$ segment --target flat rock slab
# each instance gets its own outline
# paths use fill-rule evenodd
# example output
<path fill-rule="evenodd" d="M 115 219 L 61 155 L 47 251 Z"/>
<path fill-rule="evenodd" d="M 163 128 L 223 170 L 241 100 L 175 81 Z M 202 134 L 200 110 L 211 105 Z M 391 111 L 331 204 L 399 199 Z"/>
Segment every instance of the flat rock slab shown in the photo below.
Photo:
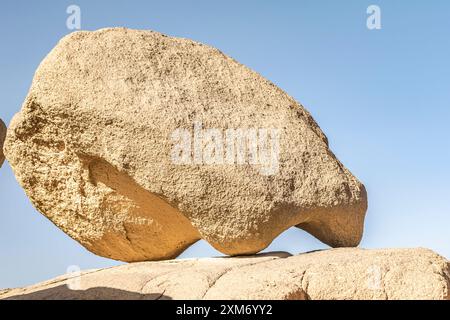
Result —
<path fill-rule="evenodd" d="M 278 299 L 282 300 L 329 299 L 450 299 L 450 267 L 446 259 L 428 249 L 393 249 L 371 250 L 343 248 L 308 253 L 292 256 L 286 253 L 270 253 L 246 257 L 224 258 L 215 258 L 134 263 L 106 269 L 86 271 L 78 275 L 65 275 L 49 281 L 25 288 L 0 291 L 0 300 L 42 299 L 46 300 L 61 299 L 201 299 L 211 300 L 220 299 Z"/>

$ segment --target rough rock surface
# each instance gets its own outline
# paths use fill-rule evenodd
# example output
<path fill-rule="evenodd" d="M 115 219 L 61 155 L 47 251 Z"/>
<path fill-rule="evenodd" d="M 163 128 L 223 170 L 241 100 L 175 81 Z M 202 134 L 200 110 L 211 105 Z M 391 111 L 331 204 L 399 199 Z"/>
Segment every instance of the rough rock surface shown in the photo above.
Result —
<path fill-rule="evenodd" d="M 3 152 L 3 146 L 6 135 L 7 130 L 6 126 L 2 120 L 0 118 L 0 167 L 2 166 L 5 159 Z"/>
<path fill-rule="evenodd" d="M 21 111 L 12 120 L 5 144 L 5 152 L 18 180 L 37 209 L 71 237 L 96 254 L 127 262 L 168 259 L 175 257 L 193 243 L 202 238 L 227 255 L 253 254 L 267 247 L 276 236 L 294 225 L 302 228 L 333 247 L 358 245 L 362 235 L 367 202 L 365 188 L 336 158 L 329 149 L 327 139 L 308 112 L 284 92 L 256 73 L 213 48 L 190 40 L 168 37 L 155 32 L 115 28 L 89 32 L 75 32 L 62 39 L 41 64 L 35 75 L 32 86 Z M 243 159 L 230 152 L 226 162 L 219 164 L 225 156 L 218 136 L 191 141 L 192 153 L 178 151 L 174 134 L 182 128 L 191 132 L 198 122 L 206 129 L 217 129 L 216 133 L 225 135 L 225 130 L 240 129 L 248 133 L 251 128 L 258 130 L 258 149 L 251 159 L 251 139 L 243 141 Z M 177 153 L 193 163 L 175 161 Z M 239 144 L 230 137 L 227 142 L 238 150 Z M 272 139 L 265 139 L 261 129 L 267 129 Z M 256 161 L 275 155 L 271 161 Z"/>
<path fill-rule="evenodd" d="M 8 290 L 0 294 L 0 299 L 203 299 L 300 299 L 450 299 L 450 269 L 447 260 L 427 249 L 396 249 L 370 250 L 342 248 L 290 256 L 285 253 L 271 253 L 251 257 L 217 258 L 135 263 L 112 268 L 84 272 L 79 276 L 63 276 L 28 288 Z"/>

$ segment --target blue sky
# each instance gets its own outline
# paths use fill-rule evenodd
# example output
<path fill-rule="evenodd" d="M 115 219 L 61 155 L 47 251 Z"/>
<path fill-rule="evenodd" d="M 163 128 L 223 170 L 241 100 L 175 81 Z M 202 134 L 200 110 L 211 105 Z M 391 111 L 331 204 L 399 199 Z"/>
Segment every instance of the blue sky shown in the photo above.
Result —
<path fill-rule="evenodd" d="M 35 69 L 60 38 L 71 31 L 66 28 L 66 8 L 73 3 L 80 7 L 82 30 L 91 30 L 114 26 L 156 30 L 169 35 L 189 38 L 214 46 L 268 78 L 304 105 L 312 114 L 329 138 L 331 147 L 338 157 L 368 188 L 369 207 L 362 247 L 369 248 L 391 247 L 428 247 L 450 259 L 450 128 L 450 1 L 374 1 L 357 0 L 335 1 L 195 1 L 2 1 L 0 8 L 0 116 L 7 124 L 20 108 L 29 88 Z M 22 286 L 63 274 L 70 265 L 78 265 L 83 269 L 110 266 L 119 263 L 92 255 L 67 236 L 34 209 L 15 179 L 9 166 L 6 162 L 0 170 L 0 288 Z M 298 253 L 327 247 L 299 229 L 291 229 L 276 239 L 269 249 Z M 369 30 L 366 26 L 366 9 L 372 3 L 381 7 L 382 30 Z M 184 253 L 183 257 L 198 257 L 219 255 L 207 244 L 201 241 Z"/>

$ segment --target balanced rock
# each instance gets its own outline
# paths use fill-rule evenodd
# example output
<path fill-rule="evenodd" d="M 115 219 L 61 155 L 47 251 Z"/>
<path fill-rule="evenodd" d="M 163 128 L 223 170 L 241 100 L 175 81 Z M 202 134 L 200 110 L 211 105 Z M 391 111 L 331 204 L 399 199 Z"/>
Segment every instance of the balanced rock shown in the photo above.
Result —
<path fill-rule="evenodd" d="M 450 268 L 447 260 L 428 249 L 397 249 L 367 250 L 348 248 L 340 248 L 291 256 L 283 253 L 271 253 L 251 257 L 217 258 L 134 263 L 101 270 L 94 270 L 62 276 L 56 279 L 25 288 L 0 291 L 0 299 L 20 300 L 75 299 L 173 299 L 238 300 L 242 299 L 261 300 L 269 299 L 292 300 L 303 300 L 307 299 L 320 300 L 357 300 L 437 299 L 441 300 L 450 298 Z"/>
<path fill-rule="evenodd" d="M 190 40 L 169 37 L 155 32 L 115 28 L 89 32 L 75 32 L 63 38 L 40 65 L 21 111 L 12 120 L 5 144 L 5 153 L 20 183 L 37 209 L 71 237 L 96 254 L 123 261 L 141 261 L 173 258 L 202 237 L 221 252 L 231 255 L 256 253 L 268 246 L 275 237 L 293 225 L 304 229 L 331 246 L 357 246 L 361 238 L 367 203 L 365 188 L 336 158 L 328 147 L 327 139 L 309 113 L 288 95 L 258 74 L 213 48 Z"/>
<path fill-rule="evenodd" d="M 2 120 L 0 118 L 0 167 L 2 166 L 5 159 L 3 152 L 3 146 L 6 135 L 7 130 L 6 126 Z"/>

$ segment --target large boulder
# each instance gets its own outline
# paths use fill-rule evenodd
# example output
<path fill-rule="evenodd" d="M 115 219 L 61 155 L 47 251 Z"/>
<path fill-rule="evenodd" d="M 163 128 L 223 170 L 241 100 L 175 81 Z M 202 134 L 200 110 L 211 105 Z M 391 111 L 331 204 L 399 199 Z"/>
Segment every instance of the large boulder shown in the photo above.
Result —
<path fill-rule="evenodd" d="M 446 259 L 427 249 L 397 249 L 367 250 L 347 248 L 340 248 L 291 256 L 281 253 L 272 253 L 250 257 L 224 258 L 216 258 L 135 263 L 112 268 L 70 274 L 26 288 L 0 291 L 0 300 L 47 299 L 194 299 L 214 300 L 219 299 L 248 299 L 255 300 L 264 299 L 299 300 L 311 299 L 315 300 L 344 299 L 349 300 L 444 299 L 450 299 L 450 268 Z"/>
<path fill-rule="evenodd" d="M 5 159 L 3 151 L 3 146 L 6 135 L 7 130 L 6 126 L 2 120 L 0 118 L 0 167 L 2 166 Z"/>
<path fill-rule="evenodd" d="M 5 146 L 5 152 L 18 180 L 37 209 L 71 237 L 96 254 L 124 261 L 141 261 L 173 258 L 199 239 L 204 239 L 226 255 L 253 254 L 267 247 L 276 236 L 292 226 L 303 228 L 330 246 L 357 246 L 361 238 L 367 202 L 364 186 L 339 162 L 330 150 L 325 136 L 308 112 L 288 95 L 258 74 L 213 48 L 190 40 L 169 37 L 155 32 L 115 28 L 89 32 L 76 32 L 64 37 L 39 66 L 22 109 L 11 122 Z"/>

